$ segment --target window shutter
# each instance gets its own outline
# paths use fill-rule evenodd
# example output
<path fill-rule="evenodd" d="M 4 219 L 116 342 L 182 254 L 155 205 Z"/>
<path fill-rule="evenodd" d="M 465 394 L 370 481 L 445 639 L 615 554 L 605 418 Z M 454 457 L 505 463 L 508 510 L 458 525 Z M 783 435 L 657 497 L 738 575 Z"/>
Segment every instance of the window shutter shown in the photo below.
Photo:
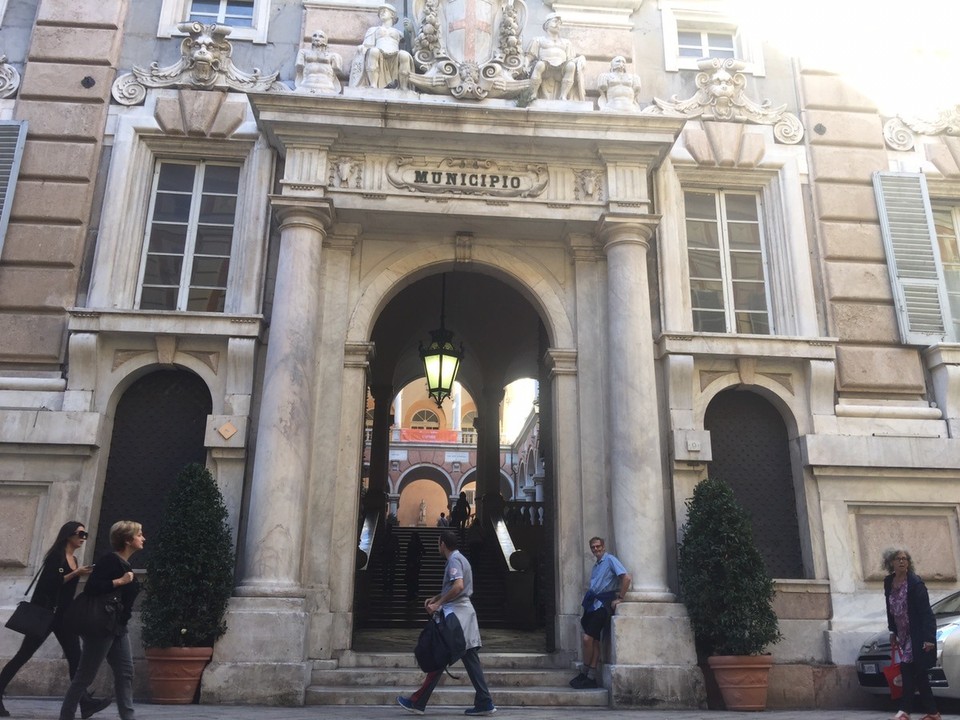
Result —
<path fill-rule="evenodd" d="M 877 172 L 874 176 L 874 185 L 891 282 L 893 287 L 902 339 L 904 343 L 914 345 L 928 345 L 943 341 L 947 334 L 947 304 L 938 247 L 925 177 L 919 173 Z"/>
<path fill-rule="evenodd" d="M 12 206 L 18 173 L 26 136 L 27 122 L 0 122 L 0 254 L 2 251 L 7 227 Z"/>

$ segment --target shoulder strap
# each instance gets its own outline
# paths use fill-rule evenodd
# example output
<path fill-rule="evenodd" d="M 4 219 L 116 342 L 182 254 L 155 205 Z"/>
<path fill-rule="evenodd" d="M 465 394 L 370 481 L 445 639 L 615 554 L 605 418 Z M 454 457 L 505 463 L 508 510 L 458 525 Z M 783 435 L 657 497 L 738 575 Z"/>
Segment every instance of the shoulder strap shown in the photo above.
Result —
<path fill-rule="evenodd" d="M 34 585 L 37 581 L 42 571 L 44 566 L 41 565 L 33 579 L 24 594 L 24 596 L 28 595 L 30 591 Z"/>

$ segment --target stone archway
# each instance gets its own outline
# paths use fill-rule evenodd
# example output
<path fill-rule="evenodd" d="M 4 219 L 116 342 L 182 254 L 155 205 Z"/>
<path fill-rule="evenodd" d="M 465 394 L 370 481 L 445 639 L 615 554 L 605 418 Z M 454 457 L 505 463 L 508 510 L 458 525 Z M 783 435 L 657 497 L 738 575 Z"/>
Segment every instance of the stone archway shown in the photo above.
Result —
<path fill-rule="evenodd" d="M 376 403 L 393 404 L 397 389 L 406 387 L 422 372 L 416 350 L 418 340 L 426 338 L 439 319 L 440 274 L 428 275 L 399 286 L 389 299 L 383 300 L 369 337 L 375 349 L 369 363 L 369 381 L 374 402 L 374 426 L 371 437 L 368 497 L 388 496 L 391 507 L 397 507 L 394 533 L 417 527 L 434 528 L 441 508 L 432 506 L 426 497 L 405 497 L 417 483 L 450 483 L 449 498 L 454 498 L 466 483 L 476 482 L 477 500 L 470 505 L 480 521 L 473 524 L 464 540 L 478 573 L 486 573 L 485 587 L 502 589 L 515 582 L 522 572 L 540 573 L 556 559 L 550 523 L 530 529 L 516 544 L 502 544 L 494 532 L 485 532 L 488 524 L 504 517 L 506 501 L 518 502 L 512 481 L 502 468 L 515 460 L 516 452 L 500 448 L 500 409 L 506 385 L 519 378 L 536 378 L 548 388 L 552 379 L 545 372 L 542 359 L 548 348 L 548 332 L 542 314 L 545 303 L 530 302 L 530 289 L 518 290 L 516 276 L 486 266 L 483 273 L 455 269 L 446 273 L 445 325 L 466 350 L 460 377 L 477 408 L 476 445 L 466 445 L 455 431 L 449 446 L 424 441 L 429 431 L 422 431 L 417 442 L 403 443 L 412 432 L 389 425 L 389 413 L 376 411 Z M 482 628 L 485 621 L 506 628 L 509 614 L 498 611 L 500 600 L 478 594 L 487 607 L 479 610 Z M 535 582 L 526 578 L 522 584 L 531 592 L 550 593 L 553 585 L 542 576 Z M 537 557 L 520 569 L 511 566 L 508 559 L 519 549 Z M 377 588 L 379 579 L 362 577 L 365 568 L 356 576 L 355 599 L 363 588 Z M 416 507 L 423 500 L 427 512 L 419 520 Z M 528 606 L 549 604 L 530 595 Z M 413 406 L 404 401 L 401 417 L 406 417 Z M 363 622 L 369 627 L 378 620 L 367 614 Z M 372 557 L 378 557 L 375 538 Z M 375 563 L 370 566 L 374 575 L 379 571 Z M 552 422 L 548 404 L 546 422 Z M 414 458 L 434 464 L 416 464 Z M 377 508 L 372 503 L 364 512 Z M 531 274 L 528 267 L 521 274 Z"/>

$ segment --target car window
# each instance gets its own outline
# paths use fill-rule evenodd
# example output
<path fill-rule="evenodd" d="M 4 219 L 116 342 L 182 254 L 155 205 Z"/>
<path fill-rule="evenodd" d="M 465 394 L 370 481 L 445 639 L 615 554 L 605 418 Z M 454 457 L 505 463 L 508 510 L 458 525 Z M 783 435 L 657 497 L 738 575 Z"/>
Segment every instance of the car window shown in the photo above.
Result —
<path fill-rule="evenodd" d="M 960 614 L 960 593 L 954 593 L 933 604 L 931 608 L 936 615 L 943 615 Z"/>

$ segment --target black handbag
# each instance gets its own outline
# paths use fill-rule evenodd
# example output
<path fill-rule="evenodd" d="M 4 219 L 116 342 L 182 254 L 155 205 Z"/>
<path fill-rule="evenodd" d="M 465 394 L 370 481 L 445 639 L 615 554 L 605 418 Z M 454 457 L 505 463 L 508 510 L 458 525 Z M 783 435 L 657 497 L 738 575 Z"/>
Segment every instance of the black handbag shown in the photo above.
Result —
<path fill-rule="evenodd" d="M 83 592 L 76 597 L 67 609 L 64 618 L 64 623 L 67 628 L 78 635 L 85 637 L 105 637 L 116 633 L 121 623 L 120 619 L 123 611 L 123 603 L 118 593 L 109 593 L 97 595 L 87 592 Z"/>
<path fill-rule="evenodd" d="M 29 601 L 20 601 L 14 612 L 6 622 L 5 626 L 14 631 L 36 639 L 46 637 L 50 632 L 54 618 L 54 610 Z M 42 570 L 42 566 L 24 593 L 25 597 L 37 581 Z"/>

